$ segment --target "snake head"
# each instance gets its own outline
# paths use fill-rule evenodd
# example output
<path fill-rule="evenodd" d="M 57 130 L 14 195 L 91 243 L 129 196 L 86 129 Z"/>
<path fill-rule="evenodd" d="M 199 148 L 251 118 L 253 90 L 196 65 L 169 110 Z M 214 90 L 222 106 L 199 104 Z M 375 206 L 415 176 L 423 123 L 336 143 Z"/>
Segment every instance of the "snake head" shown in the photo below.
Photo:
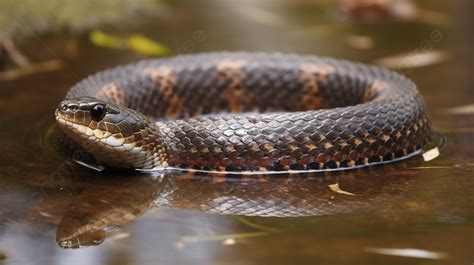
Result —
<path fill-rule="evenodd" d="M 149 169 L 159 167 L 164 167 L 164 151 L 161 144 L 162 140 L 160 131 L 154 122 L 142 114 L 131 109 L 112 103 L 102 101 L 94 98 L 83 97 L 65 100 L 60 103 L 55 113 L 57 123 L 62 130 L 70 137 L 92 155 L 101 163 L 113 167 Z"/>

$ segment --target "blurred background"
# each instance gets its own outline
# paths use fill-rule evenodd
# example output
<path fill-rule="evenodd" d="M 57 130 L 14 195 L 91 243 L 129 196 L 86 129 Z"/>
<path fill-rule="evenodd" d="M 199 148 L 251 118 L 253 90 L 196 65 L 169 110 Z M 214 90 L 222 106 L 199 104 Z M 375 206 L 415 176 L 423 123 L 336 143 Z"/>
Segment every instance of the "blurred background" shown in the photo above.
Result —
<path fill-rule="evenodd" d="M 0 264 L 347 264 L 472 264 L 474 236 L 473 182 L 474 154 L 474 65 L 473 2 L 468 0 L 445 1 L 441 0 L 168 0 L 21 0 L 1 0 L 0 8 Z M 431 114 L 433 127 L 438 135 L 434 145 L 440 153 L 428 158 L 418 158 L 393 166 L 349 173 L 312 178 L 303 177 L 289 182 L 278 180 L 269 184 L 242 181 L 215 183 L 204 180 L 196 182 L 170 177 L 161 180 L 148 176 L 109 176 L 98 174 L 68 161 L 51 144 L 55 108 L 70 87 L 88 75 L 110 67 L 147 58 L 221 50 L 303 53 L 346 59 L 388 67 L 413 79 L 424 96 Z M 231 211 L 235 205 L 203 207 L 224 197 L 235 198 L 236 204 L 264 201 L 268 204 L 246 204 L 251 211 Z M 281 216 L 272 216 L 263 210 L 270 209 L 295 211 Z M 170 187 L 176 195 L 169 200 Z"/>

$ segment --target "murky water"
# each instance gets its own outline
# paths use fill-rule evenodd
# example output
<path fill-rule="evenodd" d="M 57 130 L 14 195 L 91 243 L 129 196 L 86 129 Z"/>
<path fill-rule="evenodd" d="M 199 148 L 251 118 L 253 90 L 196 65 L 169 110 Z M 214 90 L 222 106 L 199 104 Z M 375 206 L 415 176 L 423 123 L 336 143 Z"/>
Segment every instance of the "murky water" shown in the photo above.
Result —
<path fill-rule="evenodd" d="M 165 43 L 176 53 L 222 50 L 278 51 L 316 54 L 372 63 L 403 52 L 425 54 L 429 60 L 443 53 L 442 60 L 401 69 L 417 83 L 430 109 L 433 126 L 442 136 L 438 140 L 441 153 L 436 159 L 426 162 L 419 156 L 404 162 L 343 173 L 282 178 L 217 180 L 205 177 L 190 179 L 184 175 L 152 176 L 141 174 L 98 173 L 66 160 L 51 144 L 51 133 L 54 128 L 54 109 L 70 86 L 87 75 L 111 66 L 144 58 L 127 51 L 100 48 L 91 44 L 86 37 L 47 36 L 31 38 L 19 43 L 20 48 L 33 60 L 61 59 L 65 62 L 60 70 L 32 75 L 9 81 L 0 82 L 0 263 L 11 264 L 211 264 L 315 264 L 472 264 L 474 236 L 473 181 L 474 159 L 474 111 L 468 106 L 474 103 L 472 15 L 474 9 L 461 1 L 418 1 L 419 9 L 436 12 L 438 18 L 368 24 L 345 21 L 335 16 L 333 5 L 307 1 L 244 1 L 238 4 L 231 1 L 180 1 L 162 7 L 163 11 L 132 26 L 111 25 L 105 30 L 115 34 L 141 33 Z M 402 57 L 401 65 L 411 63 Z"/>

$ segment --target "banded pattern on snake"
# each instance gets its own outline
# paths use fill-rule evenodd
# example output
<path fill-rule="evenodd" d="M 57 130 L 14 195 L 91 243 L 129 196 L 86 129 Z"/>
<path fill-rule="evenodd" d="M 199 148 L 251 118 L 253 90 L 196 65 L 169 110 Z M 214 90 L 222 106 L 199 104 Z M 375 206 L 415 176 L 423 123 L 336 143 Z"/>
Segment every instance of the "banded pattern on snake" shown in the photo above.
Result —
<path fill-rule="evenodd" d="M 94 156 L 99 163 L 114 167 L 146 169 L 182 168 L 209 171 L 268 172 L 347 169 L 406 158 L 419 152 L 431 137 L 430 121 L 423 99 L 413 82 L 398 73 L 377 67 L 348 61 L 305 55 L 270 53 L 216 52 L 147 60 L 103 71 L 89 77 L 72 87 L 56 111 L 56 120 L 68 137 Z"/>

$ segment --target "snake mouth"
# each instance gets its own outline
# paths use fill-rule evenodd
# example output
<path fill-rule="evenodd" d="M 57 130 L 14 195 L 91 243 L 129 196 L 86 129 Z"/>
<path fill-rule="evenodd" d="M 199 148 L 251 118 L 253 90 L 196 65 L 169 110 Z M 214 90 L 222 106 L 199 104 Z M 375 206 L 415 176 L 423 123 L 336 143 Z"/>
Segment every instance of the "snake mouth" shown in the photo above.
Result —
<path fill-rule="evenodd" d="M 75 136 L 70 134 L 70 130 L 74 127 L 74 123 L 67 118 L 66 113 L 58 108 L 58 109 L 55 110 L 55 117 L 57 125 L 63 130 L 66 134 L 74 138 L 77 138 L 72 136 Z"/>
<path fill-rule="evenodd" d="M 85 116 L 84 111 L 77 109 L 73 108 L 69 108 L 62 102 L 55 111 L 55 115 L 56 121 L 59 127 L 67 134 L 77 140 L 81 134 L 86 134 L 89 127 L 83 124 Z"/>
<path fill-rule="evenodd" d="M 55 117 L 57 124 L 61 126 L 62 127 L 68 125 L 72 125 L 72 123 L 66 119 L 66 113 L 58 108 L 58 109 L 55 110 Z"/>

